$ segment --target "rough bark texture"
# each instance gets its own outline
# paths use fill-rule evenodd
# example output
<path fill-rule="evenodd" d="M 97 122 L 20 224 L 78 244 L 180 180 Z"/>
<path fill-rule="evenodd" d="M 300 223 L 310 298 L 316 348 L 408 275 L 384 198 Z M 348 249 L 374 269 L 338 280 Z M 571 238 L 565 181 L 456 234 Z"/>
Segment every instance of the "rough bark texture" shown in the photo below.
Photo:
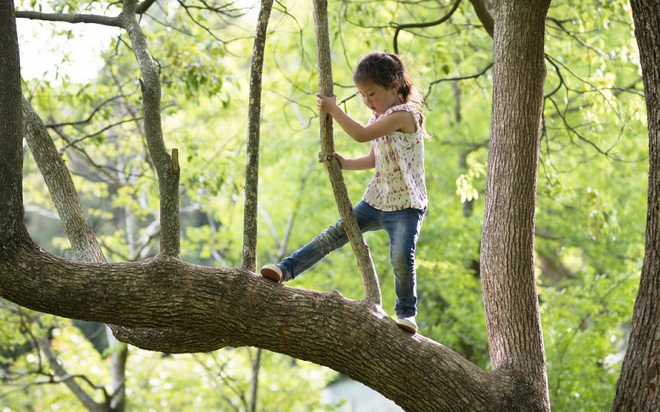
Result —
<path fill-rule="evenodd" d="M 256 346 L 330 367 L 366 384 L 389 397 L 406 409 L 418 411 L 515 410 L 518 404 L 512 402 L 515 382 L 505 375 L 483 371 L 447 348 L 420 335 L 411 335 L 400 329 L 391 318 L 367 302 L 347 300 L 335 292 L 325 293 L 291 288 L 265 280 L 244 269 L 216 269 L 197 266 L 166 256 L 139 263 L 117 263 L 97 264 L 69 262 L 43 252 L 24 238 L 18 240 L 2 238 L 0 242 L 0 295 L 24 306 L 62 316 L 127 326 L 132 333 L 118 338 L 145 349 L 172 353 L 210 351 L 227 346 Z M 141 336 L 140 329 L 149 332 Z"/>
<path fill-rule="evenodd" d="M 613 411 L 660 411 L 660 0 L 631 0 L 635 29 L 644 81 L 644 88 L 647 111 L 649 138 L 649 175 L 646 246 L 639 289 L 634 307 L 631 332 L 613 406 Z"/>
<path fill-rule="evenodd" d="M 178 256 L 180 252 L 179 185 L 179 174 L 178 159 L 174 150 L 172 156 L 168 153 L 163 138 L 160 110 L 161 94 L 161 87 L 158 67 L 148 50 L 146 38 L 136 18 L 136 0 L 123 0 L 123 9 L 119 17 L 122 26 L 128 33 L 142 76 L 141 83 L 142 89 L 144 120 L 144 127 L 148 148 L 158 175 L 160 195 L 161 253 L 171 256 Z"/>
<path fill-rule="evenodd" d="M 361 274 L 365 293 L 365 299 L 381 306 L 382 301 L 378 279 L 373 261 L 368 247 L 359 228 L 342 174 L 341 168 L 337 159 L 333 156 L 334 150 L 333 125 L 331 115 L 320 113 L 320 130 L 321 150 L 318 157 L 325 165 L 328 172 L 335 198 L 342 221 L 342 225 L 347 234 Z M 319 72 L 319 87 L 321 93 L 327 96 L 333 96 L 333 80 L 331 66 L 331 58 L 327 9 L 327 0 L 314 0 L 314 17 L 316 25 L 317 51 L 317 57 Z"/>
<path fill-rule="evenodd" d="M 22 188 L 22 121 L 21 104 L 22 94 L 20 85 L 19 56 L 13 1 L 1 1 L 0 6 L 0 168 L 0 178 L 8 190 L 0 191 L 0 232 L 9 236 L 16 235 L 22 231 L 21 225 L 23 213 Z"/>
<path fill-rule="evenodd" d="M 70 174 L 63 159 L 59 154 L 44 124 L 32 107 L 29 102 L 23 99 L 24 135 L 37 164 L 45 181 L 62 222 L 63 229 L 72 246 L 77 260 L 91 262 L 105 262 L 106 260 L 96 237 L 86 217 L 80 200 Z"/>
<path fill-rule="evenodd" d="M 260 137 L 262 73 L 266 40 L 266 32 L 273 3 L 273 0 L 264 0 L 261 4 L 253 50 L 250 79 L 247 151 L 244 215 L 243 244 L 242 267 L 256 272 L 258 213 L 259 150 Z"/>
<path fill-rule="evenodd" d="M 534 254 L 534 230 L 538 149 L 540 134 L 540 123 L 545 73 L 544 54 L 544 23 L 550 0 L 503 0 L 495 3 L 493 109 L 487 175 L 484 222 L 481 255 L 481 270 L 491 361 L 494 370 L 507 370 L 519 379 L 519 386 L 527 390 L 534 399 L 534 410 L 550 410 L 541 326 L 535 279 Z"/>

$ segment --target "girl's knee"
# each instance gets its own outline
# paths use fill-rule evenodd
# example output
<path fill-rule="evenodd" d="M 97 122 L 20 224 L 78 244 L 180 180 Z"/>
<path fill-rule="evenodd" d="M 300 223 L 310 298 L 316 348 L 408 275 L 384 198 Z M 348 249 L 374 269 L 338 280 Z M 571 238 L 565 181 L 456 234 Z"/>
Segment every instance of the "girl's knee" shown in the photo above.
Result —
<path fill-rule="evenodd" d="M 404 253 L 394 253 L 391 257 L 391 262 L 394 272 L 397 277 L 409 277 L 414 276 L 414 257 L 408 255 Z"/>

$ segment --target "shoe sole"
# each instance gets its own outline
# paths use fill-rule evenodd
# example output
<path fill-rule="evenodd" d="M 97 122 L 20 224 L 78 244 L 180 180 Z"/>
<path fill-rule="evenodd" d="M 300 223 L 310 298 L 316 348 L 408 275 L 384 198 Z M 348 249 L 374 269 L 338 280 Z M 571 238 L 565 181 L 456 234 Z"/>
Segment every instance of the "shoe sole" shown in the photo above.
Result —
<path fill-rule="evenodd" d="M 402 329 L 413 334 L 417 333 L 417 329 L 410 326 L 398 323 L 396 324 Z"/>
<path fill-rule="evenodd" d="M 279 283 L 281 279 L 280 275 L 275 271 L 271 269 L 265 268 L 261 270 L 261 273 L 262 277 L 266 278 Z"/>

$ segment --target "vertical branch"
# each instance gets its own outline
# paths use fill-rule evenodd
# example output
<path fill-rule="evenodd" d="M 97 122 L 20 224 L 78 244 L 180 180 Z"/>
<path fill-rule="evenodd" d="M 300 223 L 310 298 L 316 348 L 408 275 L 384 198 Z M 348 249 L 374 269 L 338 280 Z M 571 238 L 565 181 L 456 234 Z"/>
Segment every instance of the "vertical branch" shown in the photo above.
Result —
<path fill-rule="evenodd" d="M 256 272 L 258 213 L 258 189 L 259 167 L 260 125 L 262 81 L 263 67 L 268 24 L 274 0 L 262 0 L 253 47 L 253 54 L 250 78 L 248 128 L 246 174 L 244 212 L 243 243 L 242 267 Z M 251 393 L 249 410 L 253 412 L 257 410 L 258 396 L 258 380 L 260 369 L 261 348 L 257 348 L 255 358 L 252 364 L 253 374 L 250 386 Z"/>
<path fill-rule="evenodd" d="M 22 130 L 20 69 L 18 44 L 13 1 L 1 1 L 0 6 L 0 85 L 0 158 L 0 174 L 2 181 L 0 185 L 0 233 L 4 238 L 11 239 L 23 231 L 23 218 L 22 175 L 23 156 L 22 151 Z"/>
<path fill-rule="evenodd" d="M 161 253 L 168 256 L 178 256 L 180 252 L 179 200 L 178 186 L 180 173 L 178 165 L 178 159 L 169 155 L 165 146 L 162 133 L 162 126 L 160 113 L 161 89 L 158 66 L 148 51 L 146 37 L 142 31 L 136 17 L 136 0 L 124 0 L 123 9 L 119 17 L 122 26 L 128 33 L 142 75 L 141 84 L 143 100 L 144 126 L 149 152 L 154 161 L 159 180 L 160 200 L 161 246 Z"/>
<path fill-rule="evenodd" d="M 328 114 L 320 113 L 320 135 L 321 145 L 320 160 L 325 164 L 329 174 L 335 198 L 342 221 L 343 227 L 347 234 L 359 267 L 365 291 L 365 299 L 370 302 L 381 305 L 381 297 L 378 279 L 370 253 L 358 225 L 338 161 L 333 155 L 334 149 L 332 118 Z M 320 92 L 328 97 L 333 95 L 333 85 L 328 22 L 327 13 L 327 0 L 314 0 L 314 18 L 316 23 L 317 53 Z"/>
<path fill-rule="evenodd" d="M 273 0 L 263 0 L 261 5 L 253 48 L 253 55 L 250 78 L 247 154 L 244 212 L 242 267 L 255 272 L 256 268 L 258 213 L 258 188 L 259 166 L 260 125 L 262 77 L 267 27 L 273 4 Z"/>

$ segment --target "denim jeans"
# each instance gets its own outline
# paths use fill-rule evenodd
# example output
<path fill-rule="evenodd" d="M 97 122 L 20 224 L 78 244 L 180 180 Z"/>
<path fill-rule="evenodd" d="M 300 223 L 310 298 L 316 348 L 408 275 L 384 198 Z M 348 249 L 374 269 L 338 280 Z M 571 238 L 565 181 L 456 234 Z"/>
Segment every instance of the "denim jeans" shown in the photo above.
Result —
<path fill-rule="evenodd" d="M 417 301 L 415 263 L 414 259 L 416 244 L 421 226 L 426 210 L 421 210 L 409 208 L 398 211 L 379 211 L 361 200 L 353 210 L 362 233 L 384 229 L 387 233 L 390 241 L 390 257 L 395 277 L 395 290 L 397 298 L 394 309 L 398 318 L 415 316 L 417 312 L 416 305 Z M 348 238 L 344 230 L 341 219 L 315 237 L 306 245 L 278 264 L 284 275 L 284 280 L 291 280 L 314 265 L 329 253 L 343 246 L 348 242 Z"/>

